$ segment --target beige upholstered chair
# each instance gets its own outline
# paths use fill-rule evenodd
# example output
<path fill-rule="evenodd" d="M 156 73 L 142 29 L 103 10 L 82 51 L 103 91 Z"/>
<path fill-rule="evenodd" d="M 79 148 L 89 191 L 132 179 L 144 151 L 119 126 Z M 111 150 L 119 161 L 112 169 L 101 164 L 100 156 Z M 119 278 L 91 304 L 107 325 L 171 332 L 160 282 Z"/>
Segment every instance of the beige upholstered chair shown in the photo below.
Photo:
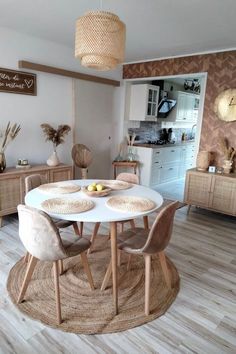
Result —
<path fill-rule="evenodd" d="M 47 183 L 46 177 L 39 174 L 32 174 L 34 175 L 30 175 L 25 178 L 25 192 L 27 193 L 33 189 L 37 188 L 38 187 L 43 184 Z M 77 222 L 64 220 L 54 219 L 56 220 L 53 220 L 57 227 L 57 228 L 62 229 L 68 227 L 72 225 L 74 230 L 75 234 L 80 235 L 82 235 L 81 234 L 78 227 Z M 29 257 L 28 252 L 25 257 L 25 261 L 27 262 Z"/>
<path fill-rule="evenodd" d="M 149 315 L 150 282 L 151 270 L 151 259 L 152 255 L 158 254 L 159 256 L 161 266 L 167 286 L 171 288 L 171 281 L 164 251 L 168 244 L 172 233 L 173 223 L 175 212 L 179 201 L 176 201 L 167 206 L 159 212 L 150 230 L 143 228 L 135 228 L 123 232 L 118 235 L 118 249 L 132 255 L 143 255 L 145 260 L 145 314 Z M 112 266 L 110 261 L 102 286 L 101 290 L 105 289 L 111 275 Z"/>
<path fill-rule="evenodd" d="M 116 180 L 118 180 L 134 184 L 139 184 L 139 178 L 136 174 L 132 173 L 121 173 L 117 176 Z M 94 229 L 91 239 L 91 246 L 88 251 L 88 254 L 91 253 L 94 245 L 95 241 L 100 225 L 99 221 L 97 224 L 96 222 Z M 118 222 L 121 224 L 121 231 L 124 231 L 124 225 L 125 223 L 129 223 L 132 229 L 133 227 L 134 229 L 135 225 L 133 218 L 128 220 Z M 144 217 L 144 226 L 145 224 L 148 229 L 148 221 L 147 217 Z"/>
<path fill-rule="evenodd" d="M 18 205 L 19 225 L 19 236 L 26 249 L 30 255 L 30 259 L 28 264 L 27 269 L 17 302 L 22 302 L 31 278 L 35 267 L 38 260 L 43 261 L 52 261 L 53 263 L 55 288 L 57 319 L 59 324 L 62 322 L 60 300 L 59 281 L 59 268 L 63 259 L 70 257 L 76 256 L 80 254 L 84 269 L 87 275 L 91 288 L 94 289 L 93 279 L 90 270 L 87 259 L 86 252 L 85 252 L 90 246 L 90 241 L 84 238 L 80 237 L 78 239 L 75 243 L 63 243 L 58 229 L 50 217 L 45 213 L 34 208 L 23 205 Z"/>

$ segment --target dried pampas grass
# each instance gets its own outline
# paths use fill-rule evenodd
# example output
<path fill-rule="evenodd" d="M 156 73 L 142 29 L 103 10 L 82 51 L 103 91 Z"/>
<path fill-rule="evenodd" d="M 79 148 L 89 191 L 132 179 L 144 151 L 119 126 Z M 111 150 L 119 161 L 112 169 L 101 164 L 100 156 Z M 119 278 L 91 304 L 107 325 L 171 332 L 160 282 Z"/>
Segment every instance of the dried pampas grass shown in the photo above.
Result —
<path fill-rule="evenodd" d="M 233 147 L 229 147 L 229 143 L 227 138 L 221 138 L 219 143 L 220 143 L 221 148 L 224 154 L 226 160 L 228 160 L 233 161 L 234 157 L 235 157 L 236 153 L 235 149 Z"/>
<path fill-rule="evenodd" d="M 50 125 L 45 123 L 40 125 L 46 138 L 45 140 L 48 141 L 52 141 L 54 148 L 63 143 L 64 143 L 64 138 L 71 130 L 70 126 L 68 125 L 59 125 L 57 129 L 55 129 Z"/>

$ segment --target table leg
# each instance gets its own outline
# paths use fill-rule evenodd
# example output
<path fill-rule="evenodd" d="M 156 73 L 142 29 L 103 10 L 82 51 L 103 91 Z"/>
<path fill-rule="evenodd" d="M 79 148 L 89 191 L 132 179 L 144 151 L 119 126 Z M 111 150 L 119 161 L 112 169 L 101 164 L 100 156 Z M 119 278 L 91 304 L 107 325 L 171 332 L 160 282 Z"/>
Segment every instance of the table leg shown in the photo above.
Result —
<path fill-rule="evenodd" d="M 0 229 L 3 225 L 3 216 L 0 216 Z"/>
<path fill-rule="evenodd" d="M 117 273 L 117 223 L 115 222 L 111 222 L 110 225 L 111 245 L 111 253 L 112 267 L 112 271 L 113 291 L 113 300 L 116 316 L 118 313 L 118 300 Z"/>

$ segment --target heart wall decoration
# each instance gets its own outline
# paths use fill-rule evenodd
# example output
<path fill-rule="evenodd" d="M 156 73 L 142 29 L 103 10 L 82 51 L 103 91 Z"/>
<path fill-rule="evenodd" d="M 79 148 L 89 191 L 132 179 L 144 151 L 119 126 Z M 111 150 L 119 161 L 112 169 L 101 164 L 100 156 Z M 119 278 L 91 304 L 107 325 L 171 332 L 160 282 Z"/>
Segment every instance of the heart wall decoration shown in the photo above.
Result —
<path fill-rule="evenodd" d="M 37 94 L 37 83 L 36 78 L 37 80 L 36 74 L 7 69 L 1 68 L 0 69 L 0 92 L 13 93 L 18 94 L 31 95 L 36 96 Z"/>

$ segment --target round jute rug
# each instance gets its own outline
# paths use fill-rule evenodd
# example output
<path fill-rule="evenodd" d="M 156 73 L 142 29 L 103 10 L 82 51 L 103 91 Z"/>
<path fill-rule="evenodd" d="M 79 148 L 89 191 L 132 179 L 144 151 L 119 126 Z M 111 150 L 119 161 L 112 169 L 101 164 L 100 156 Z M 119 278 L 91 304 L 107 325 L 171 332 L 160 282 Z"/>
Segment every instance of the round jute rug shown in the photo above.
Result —
<path fill-rule="evenodd" d="M 69 332 L 85 334 L 108 333 L 123 331 L 149 322 L 164 314 L 176 298 L 179 288 L 179 275 L 173 263 L 168 259 L 168 265 L 172 280 L 172 290 L 168 289 L 163 277 L 158 257 L 154 257 L 152 263 L 151 286 L 150 306 L 151 312 L 150 316 L 145 316 L 144 311 L 144 261 L 142 256 L 132 256 L 131 270 L 127 271 L 127 254 L 122 254 L 122 261 L 119 271 L 119 314 L 115 317 L 113 309 L 111 279 L 106 291 L 101 291 L 100 289 L 105 272 L 110 259 L 110 243 L 104 235 L 97 237 L 94 251 L 88 257 L 96 289 L 91 291 L 81 264 L 80 255 L 63 261 L 64 265 L 64 272 L 60 277 L 61 308 L 63 321 L 61 325 L 57 326 L 53 275 L 51 262 L 38 262 L 31 281 L 25 295 L 25 301 L 19 305 L 15 303 L 27 268 L 22 259 L 16 263 L 9 273 L 7 288 L 13 303 L 24 313 L 30 317 L 40 321 L 47 325 Z"/>

